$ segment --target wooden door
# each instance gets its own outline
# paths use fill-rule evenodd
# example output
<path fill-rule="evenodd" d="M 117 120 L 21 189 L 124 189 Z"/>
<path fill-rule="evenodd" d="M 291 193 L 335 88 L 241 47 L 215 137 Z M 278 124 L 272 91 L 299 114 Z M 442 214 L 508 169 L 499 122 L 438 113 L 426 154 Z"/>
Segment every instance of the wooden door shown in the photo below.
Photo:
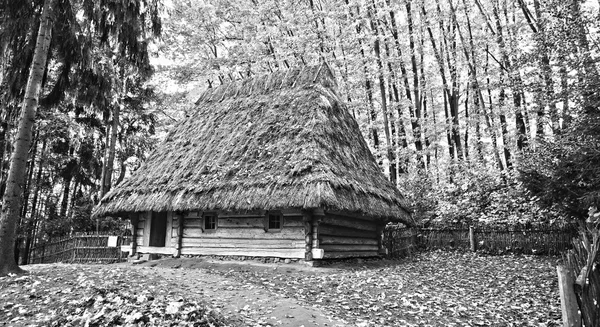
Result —
<path fill-rule="evenodd" d="M 149 246 L 158 247 L 164 247 L 167 233 L 167 212 L 152 212 Z"/>

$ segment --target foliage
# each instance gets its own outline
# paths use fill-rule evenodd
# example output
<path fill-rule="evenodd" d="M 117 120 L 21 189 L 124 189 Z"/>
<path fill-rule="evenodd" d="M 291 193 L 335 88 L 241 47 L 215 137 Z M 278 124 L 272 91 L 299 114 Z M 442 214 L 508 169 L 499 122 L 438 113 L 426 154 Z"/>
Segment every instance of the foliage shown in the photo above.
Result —
<path fill-rule="evenodd" d="M 557 207 L 566 214 L 583 220 L 587 217 L 588 207 L 600 207 L 600 158 L 600 110 L 596 107 L 586 111 L 565 134 L 559 135 L 555 141 L 544 142 L 524 160 L 524 164 L 520 166 L 521 174 L 521 179 L 526 188 L 539 199 L 540 204 L 546 207 Z"/>
<path fill-rule="evenodd" d="M 566 220 L 555 207 L 542 208 L 538 204 L 535 197 L 527 191 L 520 182 L 517 174 L 507 174 L 485 169 L 485 166 L 475 163 L 470 167 L 463 167 L 457 164 L 453 168 L 453 180 L 449 182 L 436 182 L 428 178 L 421 177 L 405 180 L 400 180 L 401 187 L 408 196 L 413 206 L 415 217 L 423 226 L 435 225 L 442 226 L 477 224 L 481 225 L 492 224 L 562 223 Z"/>

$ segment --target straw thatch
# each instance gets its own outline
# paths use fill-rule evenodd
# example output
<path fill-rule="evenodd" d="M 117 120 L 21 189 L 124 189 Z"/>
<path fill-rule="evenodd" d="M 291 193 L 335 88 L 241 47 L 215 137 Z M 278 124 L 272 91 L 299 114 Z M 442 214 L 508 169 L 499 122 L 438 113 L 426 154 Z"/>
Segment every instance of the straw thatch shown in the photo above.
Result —
<path fill-rule="evenodd" d="M 313 67 L 279 72 L 266 76 L 235 82 L 206 91 L 197 102 L 197 109 L 189 118 L 179 123 L 139 170 L 104 196 L 93 214 L 98 215 L 149 211 L 223 210 L 232 211 L 264 209 L 269 210 L 288 208 L 338 210 L 368 215 L 376 219 L 410 221 L 402 195 L 383 175 L 361 134 L 358 125 L 343 105 L 335 91 L 336 83 L 328 64 Z"/>

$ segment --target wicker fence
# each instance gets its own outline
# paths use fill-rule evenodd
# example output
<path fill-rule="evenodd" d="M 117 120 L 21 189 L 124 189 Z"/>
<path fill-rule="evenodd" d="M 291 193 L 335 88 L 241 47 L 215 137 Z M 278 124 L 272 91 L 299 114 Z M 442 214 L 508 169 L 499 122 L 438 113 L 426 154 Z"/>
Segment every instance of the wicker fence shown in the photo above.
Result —
<path fill-rule="evenodd" d="M 121 253 L 121 245 L 123 241 L 122 237 L 110 235 L 76 235 L 74 236 L 64 237 L 51 240 L 34 248 L 29 263 L 33 264 L 38 263 L 52 263 L 56 262 L 81 263 L 85 262 L 110 263 L 123 261 L 125 257 Z M 109 247 L 109 239 L 116 237 L 116 243 L 110 245 L 117 245 Z"/>
<path fill-rule="evenodd" d="M 407 228 L 401 225 L 390 225 L 385 228 L 383 235 L 383 245 L 387 250 L 388 256 L 397 258 L 407 256 L 411 253 L 416 250 L 417 242 L 418 230 L 414 228 Z"/>
<path fill-rule="evenodd" d="M 528 226 L 513 225 L 509 226 L 469 226 L 465 225 L 449 227 L 407 228 L 397 225 L 389 225 L 384 231 L 383 242 L 390 257 L 401 257 L 412 251 L 417 247 L 428 249 L 439 249 L 462 250 L 474 249 L 478 251 L 493 254 L 517 253 L 526 254 L 544 254 L 555 255 L 563 253 L 573 246 L 572 240 L 577 234 L 577 229 L 571 225 L 559 226 L 546 226 L 542 225 Z"/>
<path fill-rule="evenodd" d="M 576 278 L 574 294 L 576 298 L 577 305 L 574 311 L 579 311 L 582 320 L 585 326 L 600 326 L 600 256 L 598 253 L 600 245 L 600 231 L 596 230 L 592 232 L 586 232 L 588 237 L 584 238 L 582 234 L 573 242 L 574 246 L 566 255 L 566 265 L 570 273 L 571 278 Z M 571 284 L 574 281 L 570 280 Z"/>
<path fill-rule="evenodd" d="M 577 233 L 577 229 L 570 225 L 560 226 L 547 226 L 543 225 L 527 226 L 512 225 L 510 226 L 461 226 L 450 228 L 423 228 L 419 230 L 418 244 L 428 249 L 470 249 L 474 248 L 479 251 L 495 254 L 513 253 L 532 254 L 547 254 L 554 255 L 562 253 L 572 247 L 572 241 Z"/>

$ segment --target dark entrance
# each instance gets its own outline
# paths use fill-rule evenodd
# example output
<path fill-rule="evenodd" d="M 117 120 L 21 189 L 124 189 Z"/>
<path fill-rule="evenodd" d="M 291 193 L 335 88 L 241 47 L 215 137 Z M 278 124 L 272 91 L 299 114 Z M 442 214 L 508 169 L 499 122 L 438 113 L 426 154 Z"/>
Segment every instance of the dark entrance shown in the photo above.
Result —
<path fill-rule="evenodd" d="M 150 235 L 149 246 L 160 247 L 164 247 L 165 245 L 167 221 L 167 212 L 152 212 L 152 218 L 151 222 Z"/>

